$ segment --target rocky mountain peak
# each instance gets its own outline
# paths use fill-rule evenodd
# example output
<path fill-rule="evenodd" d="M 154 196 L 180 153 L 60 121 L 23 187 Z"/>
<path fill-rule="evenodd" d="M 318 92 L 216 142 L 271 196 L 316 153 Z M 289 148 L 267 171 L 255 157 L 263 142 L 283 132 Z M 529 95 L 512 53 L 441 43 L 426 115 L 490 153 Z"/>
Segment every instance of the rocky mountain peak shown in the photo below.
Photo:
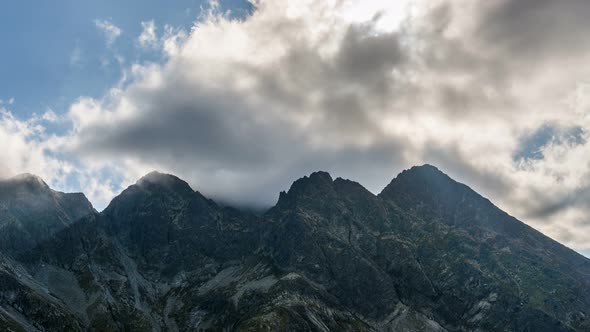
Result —
<path fill-rule="evenodd" d="M 143 189 L 153 189 L 157 188 L 161 190 L 162 189 L 169 191 L 188 192 L 193 192 L 192 188 L 190 187 L 188 183 L 173 175 L 162 173 L 157 171 L 153 171 L 140 178 L 135 185 Z"/>
<path fill-rule="evenodd" d="M 328 172 L 324 171 L 318 171 L 311 173 L 309 177 L 310 180 L 315 181 L 332 182 L 333 180 L 331 176 Z"/>
<path fill-rule="evenodd" d="M 16 195 L 28 195 L 37 194 L 37 195 L 42 193 L 49 194 L 51 191 L 50 187 L 39 177 L 35 175 L 27 173 L 23 173 L 8 179 L 0 181 L 0 195 L 8 195 L 13 197 Z"/>
<path fill-rule="evenodd" d="M 191 189 L 187 183 L 171 175 L 151 172 L 116 197 L 106 210 L 53 234 L 33 251 L 22 270 L 0 268 L 0 294 L 0 331 L 11 318 L 4 313 L 19 312 L 19 321 L 51 331 L 69 330 L 78 331 L 214 330 L 327 331 L 541 331 L 589 331 L 590 283 L 590 262 L 505 213 L 470 188 L 455 181 L 433 166 L 424 165 L 401 172 L 377 197 L 355 181 L 331 177 L 327 172 L 315 172 L 294 182 L 275 207 L 260 217 L 216 204 Z M 46 221 L 26 205 L 11 215 L 17 220 L 31 221 L 30 228 L 18 228 L 23 237 L 47 234 Z M 0 228 L 0 245 L 16 237 L 14 229 Z M 74 209 L 62 203 L 58 220 Z M 63 194 L 51 191 L 56 198 Z"/>
<path fill-rule="evenodd" d="M 426 165 L 413 167 L 399 174 L 378 196 L 386 201 L 391 202 L 424 219 L 431 219 L 439 221 L 451 226 L 467 230 L 473 234 L 483 231 L 486 234 L 499 234 L 512 238 L 524 237 L 533 234 L 537 238 L 537 233 L 531 233 L 530 227 L 501 210 L 488 200 L 467 186 L 454 180 L 434 166 Z"/>
<path fill-rule="evenodd" d="M 128 231 L 135 231 L 139 228 L 131 225 L 142 215 L 141 227 L 152 227 L 156 225 L 167 225 L 171 219 L 181 218 L 188 209 L 196 208 L 204 213 L 209 210 L 214 203 L 193 190 L 188 183 L 175 176 L 154 171 L 149 173 L 127 188 L 118 196 L 114 198 L 104 211 L 105 215 L 109 216 Z M 159 216 L 163 217 L 152 218 L 149 216 Z"/>
<path fill-rule="evenodd" d="M 415 166 L 403 171 L 388 184 L 383 190 L 380 195 L 383 196 L 387 196 L 392 195 L 409 185 L 422 189 L 426 187 L 430 187 L 433 189 L 437 189 L 449 188 L 459 183 L 457 183 L 436 167 L 428 164 L 420 166 Z"/>
<path fill-rule="evenodd" d="M 47 185 L 42 178 L 34 174 L 28 173 L 21 173 L 11 178 L 12 180 L 17 181 L 36 183 L 40 185 L 47 186 Z"/>
<path fill-rule="evenodd" d="M 0 182 L 0 230 L 0 249 L 9 254 L 17 254 L 31 249 L 37 244 L 70 225 L 82 217 L 95 212 L 91 204 L 82 193 L 64 193 L 52 190 L 40 177 L 30 174 L 22 174 Z"/>
<path fill-rule="evenodd" d="M 312 172 L 309 176 L 305 176 L 295 181 L 291 186 L 288 192 L 281 192 L 277 206 L 285 206 L 305 202 L 312 202 L 318 199 L 324 199 L 334 195 L 334 182 L 330 174 L 324 171 Z"/>
<path fill-rule="evenodd" d="M 41 177 L 28 173 L 24 173 L 5 180 L 0 180 L 0 205 L 9 206 L 13 208 L 28 208 L 30 212 L 55 209 L 62 207 L 62 205 L 75 205 L 77 210 L 93 211 L 93 207 L 83 193 L 65 193 L 53 190 Z"/>
<path fill-rule="evenodd" d="M 316 171 L 307 176 L 300 178 L 293 183 L 289 191 L 297 190 L 303 188 L 307 188 L 313 186 L 313 187 L 330 186 L 332 185 L 333 180 L 331 176 L 328 172 L 322 171 Z"/>
<path fill-rule="evenodd" d="M 173 175 L 153 171 L 140 178 L 135 184 L 128 187 L 118 196 L 112 200 L 105 210 L 108 213 L 121 209 L 126 210 L 133 210 L 140 206 L 147 204 L 155 200 L 165 202 L 164 205 L 168 205 L 173 206 L 180 202 L 188 200 L 196 194 L 189 185 L 184 181 Z"/>
<path fill-rule="evenodd" d="M 397 202 L 400 206 L 411 207 L 426 205 L 433 209 L 431 212 L 447 217 L 448 214 L 452 214 L 458 208 L 460 203 L 464 203 L 467 198 L 473 203 L 477 205 L 486 204 L 490 204 L 488 200 L 482 197 L 465 185 L 454 180 L 434 166 L 426 164 L 421 166 L 416 166 L 402 172 L 387 185 L 379 195 L 383 199 Z"/>

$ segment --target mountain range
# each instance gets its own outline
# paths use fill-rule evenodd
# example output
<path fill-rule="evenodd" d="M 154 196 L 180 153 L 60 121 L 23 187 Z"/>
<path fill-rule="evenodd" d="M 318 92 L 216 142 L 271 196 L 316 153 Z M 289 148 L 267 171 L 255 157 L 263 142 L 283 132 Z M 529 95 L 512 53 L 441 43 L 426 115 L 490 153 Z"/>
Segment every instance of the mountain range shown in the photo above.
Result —
<path fill-rule="evenodd" d="M 377 196 L 357 183 L 319 171 L 295 181 L 287 192 L 281 192 L 277 204 L 261 215 L 215 203 L 173 175 L 152 172 L 122 192 L 99 214 L 82 194 L 67 194 L 54 191 L 37 176 L 24 175 L 0 182 L 0 330 L 5 331 L 538 331 L 590 331 L 590 260 L 509 215 L 465 185 L 455 181 L 433 166 L 423 165 L 402 172 Z"/>

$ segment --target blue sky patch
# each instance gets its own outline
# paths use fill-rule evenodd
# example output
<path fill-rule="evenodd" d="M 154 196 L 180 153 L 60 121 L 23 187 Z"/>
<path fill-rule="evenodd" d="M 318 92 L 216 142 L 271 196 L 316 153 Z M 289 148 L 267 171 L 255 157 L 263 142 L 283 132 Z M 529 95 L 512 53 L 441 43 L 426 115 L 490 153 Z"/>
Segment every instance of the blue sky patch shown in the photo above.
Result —
<path fill-rule="evenodd" d="M 0 64 L 0 100 L 6 101 L 15 98 L 10 108 L 14 115 L 22 119 L 30 117 L 33 113 L 42 114 L 50 109 L 59 114 L 66 112 L 70 104 L 80 96 L 98 97 L 120 79 L 124 64 L 148 61 L 162 61 L 158 55 L 137 47 L 137 39 L 143 30 L 140 22 L 154 20 L 160 36 L 165 25 L 188 30 L 199 16 L 203 8 L 207 8 L 209 2 L 202 0 L 180 0 L 172 2 L 160 0 L 98 1 L 79 1 L 75 0 L 47 1 L 22 0 L 1 2 L 0 7 L 0 39 L 2 43 L 2 60 Z M 247 16 L 252 10 L 251 4 L 244 0 L 220 1 L 221 10 L 226 11 L 230 9 L 233 16 L 238 17 Z M 107 45 L 104 34 L 97 26 L 96 21 L 110 22 L 122 31 L 111 45 Z"/>
<path fill-rule="evenodd" d="M 513 155 L 513 161 L 541 160 L 544 159 L 543 148 L 549 144 L 568 145 L 574 146 L 584 144 L 586 140 L 585 130 L 581 127 L 561 128 L 555 125 L 549 124 L 545 124 L 536 130 L 522 137 L 518 148 Z"/>

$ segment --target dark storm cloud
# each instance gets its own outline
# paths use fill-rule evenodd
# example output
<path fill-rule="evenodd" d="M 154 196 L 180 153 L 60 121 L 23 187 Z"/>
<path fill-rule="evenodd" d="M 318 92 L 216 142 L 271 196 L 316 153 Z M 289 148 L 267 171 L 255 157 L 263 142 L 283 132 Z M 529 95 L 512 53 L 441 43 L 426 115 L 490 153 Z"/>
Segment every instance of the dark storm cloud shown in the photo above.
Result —
<path fill-rule="evenodd" d="M 316 113 L 315 122 L 324 123 L 335 132 L 341 126 L 341 131 L 348 133 L 351 127 L 361 130 L 374 132 L 378 130 L 367 116 L 368 108 L 384 107 L 396 92 L 396 82 L 390 77 L 393 70 L 403 71 L 407 64 L 407 55 L 400 45 L 400 36 L 396 33 L 376 33 L 371 23 L 349 25 L 343 38 L 338 43 L 336 53 L 329 57 L 321 56 L 316 45 L 309 45 L 299 41 L 289 46 L 288 52 L 266 67 L 250 67 L 245 69 L 248 74 L 256 76 L 258 88 L 255 92 L 268 101 L 287 106 L 287 110 L 306 113 Z M 316 94 L 322 106 L 313 110 L 308 103 L 310 94 Z"/>
<path fill-rule="evenodd" d="M 481 5 L 485 7 L 476 35 L 481 37 L 488 43 L 505 53 L 523 61 L 527 59 L 537 61 L 547 57 L 560 56 L 574 56 L 580 53 L 586 54 L 590 41 L 586 38 L 581 37 L 590 33 L 590 27 L 587 23 L 588 15 L 590 11 L 590 2 L 583 0 L 564 0 L 560 1 L 546 0 L 503 0 Z"/>
<path fill-rule="evenodd" d="M 155 94 L 135 92 L 140 103 L 147 105 L 142 111 L 141 115 L 121 121 L 115 126 L 108 124 L 94 126 L 85 130 L 81 136 L 80 153 L 85 153 L 85 148 L 92 147 L 92 153 L 119 154 L 123 155 L 130 151 L 148 161 L 173 160 L 177 162 L 195 162 L 196 166 L 219 167 L 229 165 L 246 169 L 274 162 L 275 146 L 295 145 L 294 134 L 282 123 L 262 124 L 247 115 L 246 104 L 236 96 L 229 93 L 206 91 L 197 86 L 187 86 L 183 84 L 177 84 Z M 274 137 L 273 144 L 268 144 L 268 137 Z"/>
<path fill-rule="evenodd" d="M 403 63 L 406 57 L 405 51 L 401 48 L 399 37 L 396 33 L 390 33 L 375 35 L 370 24 L 364 25 L 353 25 L 349 27 L 341 44 L 339 53 L 335 60 L 334 72 L 341 74 L 349 81 L 356 82 L 362 88 L 372 88 L 376 85 L 388 83 L 384 81 L 393 68 Z"/>
<path fill-rule="evenodd" d="M 529 213 L 528 217 L 543 220 L 550 223 L 555 221 L 551 217 L 555 217 L 558 213 L 570 208 L 574 208 L 582 210 L 590 216 L 590 184 L 586 184 L 566 194 L 557 195 L 545 192 L 536 192 L 532 193 L 528 208 Z M 578 220 L 577 223 L 588 225 L 590 225 L 590 218 L 582 221 Z"/>

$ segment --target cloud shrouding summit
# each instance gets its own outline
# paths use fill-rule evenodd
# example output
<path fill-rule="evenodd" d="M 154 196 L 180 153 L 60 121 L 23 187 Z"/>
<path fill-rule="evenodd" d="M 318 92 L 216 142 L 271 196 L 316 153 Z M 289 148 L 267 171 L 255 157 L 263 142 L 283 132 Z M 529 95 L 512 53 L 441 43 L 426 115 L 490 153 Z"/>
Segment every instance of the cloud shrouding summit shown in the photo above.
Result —
<path fill-rule="evenodd" d="M 378 193 L 399 170 L 416 164 L 431 163 L 490 198 L 502 208 L 566 244 L 582 250 L 590 248 L 590 150 L 588 141 L 590 93 L 589 43 L 579 37 L 590 31 L 583 14 L 590 10 L 589 1 L 502 0 L 490 2 L 462 0 L 412 1 L 383 4 L 379 1 L 258 1 L 252 14 L 239 21 L 217 11 L 215 4 L 197 20 L 191 32 L 148 25 L 150 45 L 161 48 L 165 62 L 133 64 L 108 94 L 98 99 L 80 97 L 65 116 L 73 127 L 66 136 L 18 134 L 23 144 L 35 146 L 39 160 L 62 170 L 53 182 L 72 177 L 103 205 L 120 187 L 95 179 L 110 177 L 125 185 L 153 168 L 179 175 L 207 195 L 239 204 L 272 204 L 293 179 L 320 168 L 358 181 Z M 27 167 L 11 161 L 20 158 L 18 150 L 4 162 L 7 174 Z M 16 137 L 14 131 L 6 132 L 6 116 L 0 129 L 0 137 Z"/>

